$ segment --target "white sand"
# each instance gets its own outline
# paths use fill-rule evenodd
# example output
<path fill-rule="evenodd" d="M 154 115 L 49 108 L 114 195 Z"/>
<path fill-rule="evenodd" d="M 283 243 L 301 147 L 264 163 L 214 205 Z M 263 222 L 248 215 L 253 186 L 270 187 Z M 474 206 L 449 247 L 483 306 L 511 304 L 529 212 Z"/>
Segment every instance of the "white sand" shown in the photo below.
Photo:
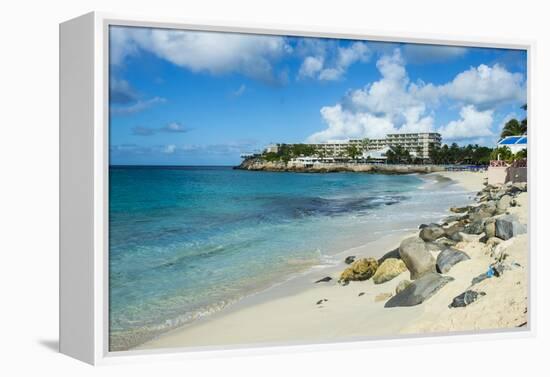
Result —
<path fill-rule="evenodd" d="M 480 191 L 483 187 L 484 181 L 488 176 L 486 171 L 477 172 L 461 171 L 448 171 L 444 172 L 433 173 L 435 174 L 449 178 L 454 180 L 461 186 L 468 191 Z"/>
<path fill-rule="evenodd" d="M 457 331 L 511 327 L 516 327 L 526 321 L 527 295 L 527 236 L 523 235 L 508 242 L 507 253 L 522 266 L 506 272 L 502 278 L 487 279 L 474 288 L 488 294 L 468 307 L 451 309 L 447 307 L 454 297 L 468 288 L 472 277 L 485 272 L 492 261 L 486 245 L 479 243 L 462 243 L 458 246 L 471 256 L 471 260 L 455 265 L 449 275 L 455 279 L 422 305 L 406 308 L 383 308 L 386 299 L 379 301 L 375 299 L 379 294 L 394 293 L 396 285 L 402 280 L 409 278 L 409 273 L 405 272 L 388 282 L 376 286 L 371 280 L 360 282 L 352 282 L 347 286 L 339 286 L 336 281 L 344 265 L 328 270 L 323 270 L 309 276 L 310 284 L 293 292 L 293 282 L 279 289 L 278 295 L 263 293 L 242 302 L 217 314 L 168 333 L 139 347 L 140 349 L 229 345 L 243 345 L 289 343 L 330 342 L 370 337 L 417 333 Z M 485 173 L 448 172 L 440 174 L 456 180 L 468 190 L 481 190 Z M 382 254 L 398 245 L 403 235 L 396 238 L 387 238 L 353 251 L 357 256 Z M 522 194 L 518 200 L 520 206 L 512 209 L 525 219 L 527 212 L 527 194 Z M 327 275 L 333 276 L 332 282 L 313 284 L 313 280 Z M 322 299 L 329 300 L 318 305 L 317 301 Z"/>

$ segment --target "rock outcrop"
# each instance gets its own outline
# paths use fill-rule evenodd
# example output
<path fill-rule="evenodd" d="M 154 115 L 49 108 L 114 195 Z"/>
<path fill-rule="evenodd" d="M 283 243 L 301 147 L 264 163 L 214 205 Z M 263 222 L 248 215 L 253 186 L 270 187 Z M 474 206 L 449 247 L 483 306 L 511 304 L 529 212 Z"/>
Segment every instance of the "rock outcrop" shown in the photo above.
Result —
<path fill-rule="evenodd" d="M 436 224 L 431 224 L 425 227 L 424 227 L 420 230 L 419 237 L 423 240 L 427 242 L 435 241 L 436 240 L 441 237 L 445 235 L 445 230 L 444 232 L 443 228 Z"/>
<path fill-rule="evenodd" d="M 402 260 L 393 258 L 388 258 L 381 263 L 372 278 L 375 284 L 380 284 L 391 280 L 403 272 L 407 270 L 407 268 L 405 264 Z"/>
<path fill-rule="evenodd" d="M 396 294 L 398 294 L 409 286 L 412 282 L 409 280 L 401 280 L 397 285 L 395 291 Z"/>
<path fill-rule="evenodd" d="M 364 258 L 355 261 L 347 268 L 343 271 L 338 282 L 346 284 L 350 281 L 361 281 L 370 279 L 375 273 L 378 267 L 378 261 L 373 258 Z"/>
<path fill-rule="evenodd" d="M 467 254 L 462 251 L 455 249 L 451 248 L 447 248 L 439 253 L 436 260 L 436 264 L 437 272 L 445 274 L 445 273 L 449 272 L 452 267 L 456 264 L 471 258 Z"/>
<path fill-rule="evenodd" d="M 507 240 L 517 235 L 526 233 L 526 227 L 520 223 L 515 216 L 507 215 L 508 216 L 497 217 L 495 221 L 495 236 L 503 240 Z"/>
<path fill-rule="evenodd" d="M 443 276 L 433 272 L 429 272 L 413 282 L 403 290 L 386 302 L 385 308 L 414 306 L 421 304 L 432 296 L 440 289 L 449 282 L 454 280 L 454 278 L 447 276 Z"/>
<path fill-rule="evenodd" d="M 403 240 L 399 248 L 399 253 L 401 258 L 410 272 L 411 281 L 417 279 L 427 272 L 436 272 L 435 260 L 431 253 L 428 250 L 423 240 L 418 237 L 410 237 Z"/>

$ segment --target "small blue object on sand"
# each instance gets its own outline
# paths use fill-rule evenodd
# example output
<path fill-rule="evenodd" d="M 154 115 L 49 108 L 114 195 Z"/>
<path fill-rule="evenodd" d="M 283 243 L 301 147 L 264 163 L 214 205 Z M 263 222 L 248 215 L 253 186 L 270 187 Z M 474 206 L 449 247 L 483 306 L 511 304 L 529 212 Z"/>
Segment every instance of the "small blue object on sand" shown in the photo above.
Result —
<path fill-rule="evenodd" d="M 492 267 L 489 267 L 489 268 L 486 274 L 489 278 L 494 276 L 494 271 Z"/>

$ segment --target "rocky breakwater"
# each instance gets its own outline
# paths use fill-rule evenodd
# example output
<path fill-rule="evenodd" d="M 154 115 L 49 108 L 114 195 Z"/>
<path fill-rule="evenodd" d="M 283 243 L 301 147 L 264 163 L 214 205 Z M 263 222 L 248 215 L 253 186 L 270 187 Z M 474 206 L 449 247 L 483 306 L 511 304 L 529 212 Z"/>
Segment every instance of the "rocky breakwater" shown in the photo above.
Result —
<path fill-rule="evenodd" d="M 390 251 L 377 260 L 373 258 L 347 259 L 351 265 L 342 272 L 338 280 L 341 285 L 356 284 L 368 284 L 367 280 L 372 280 L 375 285 L 384 285 L 393 280 L 401 280 L 392 284 L 393 291 L 375 296 L 375 302 L 384 301 L 384 308 L 413 306 L 422 304 L 435 295 L 447 284 L 454 282 L 454 288 L 447 292 L 454 292 L 439 311 L 452 310 L 468 306 L 479 300 L 486 300 L 489 294 L 479 289 L 481 283 L 488 279 L 492 279 L 491 291 L 495 295 L 494 299 L 502 300 L 508 292 L 509 287 L 504 285 L 499 289 L 499 279 L 509 271 L 526 268 L 515 259 L 519 255 L 509 255 L 510 246 L 516 238 L 527 232 L 526 226 L 525 207 L 520 212 L 518 207 L 527 205 L 527 183 L 515 183 L 496 186 L 487 185 L 477 194 L 475 204 L 464 207 L 450 209 L 452 214 L 438 223 L 424 224 L 420 225 L 418 234 L 403 240 L 398 248 Z M 467 261 L 470 262 L 468 269 L 463 269 L 458 275 L 453 273 L 456 266 Z M 527 255 L 527 244 L 519 243 L 520 255 Z M 498 312 L 499 318 L 507 314 Z M 515 285 L 527 282 L 517 281 Z M 522 258 L 522 263 L 526 263 L 526 258 Z M 517 298 L 512 297 L 510 302 Z M 369 288 L 365 286 L 367 293 Z"/>
<path fill-rule="evenodd" d="M 245 160 L 234 168 L 240 170 L 259 171 L 282 172 L 304 172 L 319 173 L 342 172 L 358 172 L 371 173 L 396 174 L 429 173 L 443 171 L 443 167 L 435 165 L 405 165 L 383 164 L 353 163 L 317 163 L 310 165 L 306 165 L 299 163 L 286 163 L 282 161 L 267 161 L 260 158 L 250 158 Z"/>

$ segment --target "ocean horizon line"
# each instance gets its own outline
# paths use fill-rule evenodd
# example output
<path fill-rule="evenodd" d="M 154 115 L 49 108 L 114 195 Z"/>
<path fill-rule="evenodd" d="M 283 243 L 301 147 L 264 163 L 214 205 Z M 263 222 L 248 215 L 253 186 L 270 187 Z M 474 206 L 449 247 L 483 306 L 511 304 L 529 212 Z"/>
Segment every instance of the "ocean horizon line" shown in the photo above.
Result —
<path fill-rule="evenodd" d="M 108 168 L 141 168 L 145 167 L 146 168 L 177 168 L 200 167 L 233 167 L 236 166 L 231 164 L 225 165 L 218 165 L 194 164 L 196 165 L 188 164 L 131 164 L 110 164 Z"/>

